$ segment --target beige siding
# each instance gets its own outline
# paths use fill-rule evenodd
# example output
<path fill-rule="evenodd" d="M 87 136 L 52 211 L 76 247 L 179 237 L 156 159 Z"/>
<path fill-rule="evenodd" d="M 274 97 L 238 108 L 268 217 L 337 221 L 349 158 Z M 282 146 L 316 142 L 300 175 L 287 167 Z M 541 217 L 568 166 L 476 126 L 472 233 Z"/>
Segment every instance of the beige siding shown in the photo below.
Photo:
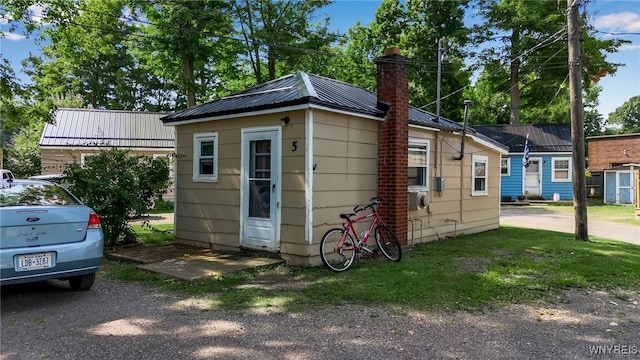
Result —
<path fill-rule="evenodd" d="M 178 159 L 177 163 L 179 197 L 176 202 L 176 240 L 186 243 L 199 243 L 203 246 L 233 250 L 240 250 L 240 187 L 241 143 L 242 129 L 247 128 L 280 125 L 280 119 L 285 116 L 290 116 L 290 123 L 282 127 L 281 226 L 280 250 L 283 255 L 290 251 L 298 251 L 299 246 L 306 247 L 305 230 L 305 148 L 305 110 L 293 112 L 207 122 L 199 124 L 182 125 L 177 127 Z M 193 133 L 218 132 L 218 182 L 194 182 L 192 178 L 193 172 Z"/>
<path fill-rule="evenodd" d="M 341 225 L 340 213 L 351 212 L 355 205 L 367 203 L 370 198 L 376 195 L 377 189 L 377 144 L 379 121 L 322 112 L 316 112 L 314 118 L 314 162 L 317 166 L 313 176 L 313 240 L 310 250 L 310 264 L 316 265 L 320 263 L 318 245 L 323 234 L 330 228 Z"/>
<path fill-rule="evenodd" d="M 341 225 L 340 213 L 351 212 L 355 204 L 365 204 L 377 192 L 377 145 L 379 121 L 314 110 L 311 133 L 313 138 L 312 211 L 313 222 L 311 232 L 312 239 L 307 239 L 306 226 L 305 171 L 306 167 L 305 150 L 306 146 L 305 111 L 301 111 L 177 126 L 177 136 L 179 145 L 177 167 L 179 195 L 176 207 L 177 224 L 176 236 L 179 241 L 209 247 L 231 250 L 240 250 L 240 152 L 242 128 L 277 125 L 283 116 L 289 116 L 292 122 L 282 127 L 282 151 L 280 256 L 291 264 L 302 265 L 319 265 L 318 244 L 327 229 Z M 413 244 L 444 237 L 495 229 L 499 226 L 499 208 L 500 154 L 467 137 L 463 160 L 454 160 L 460 148 L 460 136 L 411 128 L 410 137 L 430 139 L 430 190 L 427 194 L 429 209 L 409 211 L 409 242 Z M 218 183 L 200 183 L 192 181 L 193 133 L 218 132 L 219 146 Z M 471 171 L 473 153 L 488 156 L 488 196 L 471 196 Z M 445 191 L 435 192 L 435 179 L 438 175 L 445 179 Z"/>
<path fill-rule="evenodd" d="M 74 162 L 74 155 L 77 162 L 80 162 L 80 151 L 76 151 L 64 149 L 53 149 L 41 148 L 41 157 L 42 175 L 48 175 L 59 174 L 63 172 L 66 165 Z"/>
<path fill-rule="evenodd" d="M 499 218 L 500 154 L 468 138 L 465 143 L 464 156 L 462 160 L 454 160 L 460 153 L 460 136 L 446 133 L 438 133 L 438 154 L 436 154 L 435 134 L 422 134 L 420 130 L 412 129 L 409 137 L 419 137 L 431 139 L 430 159 L 430 176 L 432 180 L 427 197 L 429 205 L 425 210 L 409 210 L 409 232 L 408 237 L 410 244 L 433 240 L 446 237 L 479 232 L 499 228 Z M 472 196 L 472 154 L 488 156 L 488 196 Z M 445 190 L 441 192 L 435 191 L 435 180 L 436 176 L 443 176 L 445 183 Z"/>

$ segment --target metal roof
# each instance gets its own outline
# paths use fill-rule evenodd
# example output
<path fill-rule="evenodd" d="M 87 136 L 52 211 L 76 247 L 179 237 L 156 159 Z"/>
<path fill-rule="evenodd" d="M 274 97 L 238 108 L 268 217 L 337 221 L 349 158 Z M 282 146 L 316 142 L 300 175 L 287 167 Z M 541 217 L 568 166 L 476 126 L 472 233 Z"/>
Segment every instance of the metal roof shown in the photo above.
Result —
<path fill-rule="evenodd" d="M 473 125 L 474 130 L 509 147 L 509 152 L 518 153 L 524 152 L 524 146 L 527 134 L 529 135 L 529 149 L 531 153 L 552 152 L 572 152 L 572 141 L 570 124 L 506 124 L 501 125 Z"/>
<path fill-rule="evenodd" d="M 54 124 L 46 124 L 40 142 L 40 146 L 66 146 L 87 147 L 106 146 L 124 148 L 162 148 L 173 149 L 175 144 L 175 132 L 173 128 L 164 126 L 160 119 L 166 113 L 139 112 L 115 110 L 77 109 L 60 108 L 56 110 Z"/>
<path fill-rule="evenodd" d="M 389 106 L 387 103 L 379 102 L 375 93 L 360 87 L 333 79 L 303 72 L 296 73 L 282 77 L 232 95 L 194 107 L 182 110 L 160 119 L 166 124 L 188 120 L 204 119 L 214 117 L 271 109 L 275 109 L 295 105 L 312 104 L 329 108 L 383 119 L 386 115 Z M 409 122 L 414 124 L 450 130 L 461 130 L 461 126 L 443 117 L 437 123 L 434 115 L 414 107 L 410 107 L 409 116 Z"/>

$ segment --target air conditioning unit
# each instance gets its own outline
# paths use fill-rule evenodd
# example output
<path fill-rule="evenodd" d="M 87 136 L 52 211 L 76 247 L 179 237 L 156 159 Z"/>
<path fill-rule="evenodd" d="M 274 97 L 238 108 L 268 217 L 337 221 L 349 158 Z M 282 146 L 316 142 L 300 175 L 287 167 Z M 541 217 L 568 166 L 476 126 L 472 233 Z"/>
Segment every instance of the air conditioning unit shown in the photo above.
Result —
<path fill-rule="evenodd" d="M 409 192 L 408 195 L 408 209 L 411 210 L 420 210 L 425 209 L 428 205 L 427 196 L 426 192 Z"/>

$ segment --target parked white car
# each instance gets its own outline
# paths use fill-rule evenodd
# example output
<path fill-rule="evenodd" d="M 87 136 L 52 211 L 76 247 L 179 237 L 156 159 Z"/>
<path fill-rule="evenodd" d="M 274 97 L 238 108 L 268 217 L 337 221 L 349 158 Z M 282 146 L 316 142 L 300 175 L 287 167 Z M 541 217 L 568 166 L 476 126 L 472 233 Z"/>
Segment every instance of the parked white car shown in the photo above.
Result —
<path fill-rule="evenodd" d="M 4 180 L 13 180 L 14 178 L 14 176 L 10 170 L 4 169 L 0 169 L 1 179 Z"/>

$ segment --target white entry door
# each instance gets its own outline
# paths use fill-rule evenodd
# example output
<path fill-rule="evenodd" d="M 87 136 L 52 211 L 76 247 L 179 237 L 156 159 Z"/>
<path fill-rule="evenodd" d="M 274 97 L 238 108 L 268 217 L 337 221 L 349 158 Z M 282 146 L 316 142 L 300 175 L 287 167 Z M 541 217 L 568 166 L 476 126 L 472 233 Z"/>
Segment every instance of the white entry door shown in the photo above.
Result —
<path fill-rule="evenodd" d="M 524 193 L 530 196 L 537 196 L 541 195 L 541 169 L 540 165 L 541 161 L 538 159 L 530 159 L 529 166 L 524 168 Z"/>
<path fill-rule="evenodd" d="M 263 128 L 243 129 L 242 134 L 241 171 L 241 229 L 240 240 L 241 246 L 248 248 L 269 251 L 275 251 L 279 249 L 280 197 L 280 175 L 281 171 L 280 162 L 280 128 Z"/>

